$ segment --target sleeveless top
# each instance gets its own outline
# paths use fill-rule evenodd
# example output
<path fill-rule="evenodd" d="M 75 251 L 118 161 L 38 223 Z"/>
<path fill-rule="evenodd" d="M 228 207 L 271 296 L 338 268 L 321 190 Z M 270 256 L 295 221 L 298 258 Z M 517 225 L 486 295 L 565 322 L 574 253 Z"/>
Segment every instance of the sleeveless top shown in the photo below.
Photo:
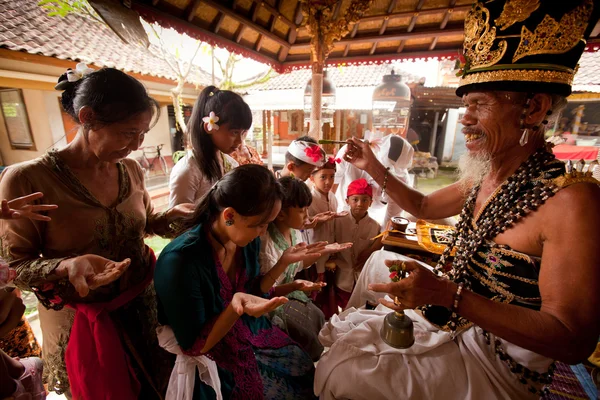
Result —
<path fill-rule="evenodd" d="M 498 244 L 488 238 L 477 249 L 468 261 L 468 274 L 467 279 L 471 286 L 470 290 L 478 294 L 495 301 L 512 304 L 540 311 L 542 301 L 538 282 L 541 264 L 541 258 L 513 250 L 510 246 Z M 564 188 L 577 183 L 600 183 L 589 175 L 575 171 L 571 174 L 565 171 L 565 163 L 559 160 L 554 159 L 544 164 L 541 175 L 528 182 L 524 189 L 514 195 L 513 199 L 517 210 L 522 201 L 521 195 L 531 190 L 540 190 L 533 186 L 540 181 L 546 185 L 553 188 L 554 193 Z M 435 324 L 446 329 L 450 311 L 444 307 L 436 306 L 429 306 L 424 311 L 425 317 Z M 500 191 L 496 191 L 486 202 L 477 215 L 473 216 L 467 227 L 474 230 L 479 222 L 479 218 L 490 207 L 495 207 L 494 201 Z"/>

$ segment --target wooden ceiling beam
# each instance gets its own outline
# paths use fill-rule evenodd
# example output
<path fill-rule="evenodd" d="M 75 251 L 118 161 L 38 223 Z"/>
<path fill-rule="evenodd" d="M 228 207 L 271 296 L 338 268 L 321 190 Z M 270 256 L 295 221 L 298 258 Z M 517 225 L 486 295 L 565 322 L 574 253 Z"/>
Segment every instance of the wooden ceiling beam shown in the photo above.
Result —
<path fill-rule="evenodd" d="M 296 8 L 294 12 L 294 21 L 296 26 L 300 25 L 302 23 L 304 16 L 303 18 L 301 2 L 299 1 L 298 0 Z"/>
<path fill-rule="evenodd" d="M 243 24 L 240 24 L 236 33 L 235 43 L 240 43 L 242 37 L 247 27 Z"/>
<path fill-rule="evenodd" d="M 431 29 L 408 32 L 400 32 L 383 35 L 374 35 L 356 36 L 352 38 L 344 38 L 334 43 L 337 44 L 351 44 L 368 43 L 388 41 L 418 39 L 429 38 L 437 36 L 442 37 L 463 35 L 464 28 L 454 27 L 440 31 L 439 29 Z M 296 44 L 291 47 L 294 49 L 310 49 L 310 42 L 305 42 L 300 44 Z"/>
<path fill-rule="evenodd" d="M 297 25 L 282 14 L 280 12 L 276 4 L 276 7 L 271 6 L 270 4 L 263 0 L 251 0 L 257 5 L 257 9 L 258 8 L 262 7 L 270 13 L 277 18 L 281 18 L 279 20 L 290 27 L 296 27 Z"/>
<path fill-rule="evenodd" d="M 263 35 L 259 35 L 258 39 L 255 44 L 255 51 L 259 52 L 262 46 L 263 41 L 264 37 Z"/>
<path fill-rule="evenodd" d="M 255 5 L 255 9 L 253 10 L 252 21 L 244 16 L 235 12 L 229 8 L 218 2 L 213 0 L 202 0 L 202 2 L 219 11 L 225 14 L 229 17 L 235 20 L 239 23 L 245 25 L 245 26 L 254 30 L 266 37 L 272 40 L 282 46 L 290 47 L 290 43 L 273 33 L 261 26 L 255 23 L 258 7 L 259 6 Z M 239 43 L 239 41 L 235 40 Z"/>
<path fill-rule="evenodd" d="M 201 0 L 193 0 L 187 7 L 184 13 L 184 18 L 190 23 L 193 19 L 199 6 L 200 6 Z"/>
<path fill-rule="evenodd" d="M 333 20 L 335 20 L 338 18 L 341 8 L 343 1 L 338 1 L 335 7 L 333 15 Z"/>
<path fill-rule="evenodd" d="M 251 18 L 252 22 L 256 22 L 257 16 L 258 18 L 258 13 L 260 10 L 260 4 L 258 3 L 253 3 L 251 7 L 251 12 L 252 16 Z"/>
<path fill-rule="evenodd" d="M 387 14 L 372 15 L 363 17 L 357 22 L 361 22 L 359 23 L 365 22 L 380 21 L 386 17 L 390 19 L 410 17 L 414 16 L 417 11 L 405 11 L 407 12 L 402 12 Z M 471 9 L 473 5 L 460 5 L 462 6 L 451 7 L 453 8 L 446 7 L 427 9 L 423 9 L 417 12 L 419 16 L 428 15 L 432 15 L 439 14 L 446 11 L 451 10 L 451 12 L 467 11 Z"/>
<path fill-rule="evenodd" d="M 225 15 L 224 13 L 220 12 L 216 19 L 214 23 L 213 31 L 216 35 L 218 33 L 223 22 Z"/>
<path fill-rule="evenodd" d="M 295 28 L 290 28 L 288 35 L 288 42 L 292 45 L 294 44 L 297 38 L 297 29 Z"/>
<path fill-rule="evenodd" d="M 286 59 L 289 52 L 289 48 L 283 47 L 281 47 L 278 53 L 278 61 L 280 62 L 284 62 Z"/>
<path fill-rule="evenodd" d="M 375 52 L 377 48 L 378 43 L 376 41 L 372 46 L 369 52 L 369 55 L 373 55 Z"/>
<path fill-rule="evenodd" d="M 457 0 L 451 0 L 449 6 L 449 7 L 445 14 L 441 24 L 440 25 L 440 29 L 445 29 L 446 26 L 449 20 L 451 13 L 452 15 L 454 5 L 455 5 Z"/>
<path fill-rule="evenodd" d="M 403 40 L 402 40 L 396 51 L 397 53 L 401 53 L 403 50 L 405 45 L 405 41 Z"/>
<path fill-rule="evenodd" d="M 429 47 L 429 51 L 434 50 L 434 49 L 437 44 L 438 38 L 436 35 L 433 40 Z"/>
<path fill-rule="evenodd" d="M 415 11 L 407 29 L 407 32 L 412 32 L 417 21 L 421 8 L 422 10 L 423 5 L 425 2 L 425 0 L 419 0 L 419 2 L 416 7 Z"/>
<path fill-rule="evenodd" d="M 458 0 L 450 0 L 449 7 L 445 14 L 443 19 L 440 25 L 440 30 L 444 30 L 446 26 L 453 11 L 452 10 L 455 5 L 457 1 Z M 429 50 L 433 50 L 437 44 L 438 40 L 438 39 L 437 35 L 433 40 L 429 48 Z"/>
<path fill-rule="evenodd" d="M 389 17 L 386 16 L 379 31 L 379 35 L 383 35 L 384 34 L 389 22 Z M 391 0 L 387 12 L 387 14 L 393 13 L 392 12 L 396 6 L 397 2 L 397 0 Z"/>

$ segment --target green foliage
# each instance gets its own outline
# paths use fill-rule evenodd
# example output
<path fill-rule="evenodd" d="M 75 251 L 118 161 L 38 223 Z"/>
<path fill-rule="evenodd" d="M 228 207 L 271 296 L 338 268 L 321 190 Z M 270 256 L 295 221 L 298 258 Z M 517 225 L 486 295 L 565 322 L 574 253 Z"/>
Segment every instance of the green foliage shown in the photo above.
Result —
<path fill-rule="evenodd" d="M 38 6 L 44 9 L 49 17 L 53 17 L 57 16 L 63 18 L 70 14 L 80 15 L 99 23 L 104 23 L 103 21 L 96 13 L 86 0 L 42 0 L 38 2 Z"/>

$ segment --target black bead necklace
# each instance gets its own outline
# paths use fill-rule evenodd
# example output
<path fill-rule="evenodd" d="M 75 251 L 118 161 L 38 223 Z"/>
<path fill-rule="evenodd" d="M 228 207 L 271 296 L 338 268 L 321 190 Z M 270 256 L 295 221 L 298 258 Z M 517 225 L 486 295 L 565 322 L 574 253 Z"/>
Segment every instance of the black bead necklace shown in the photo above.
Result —
<path fill-rule="evenodd" d="M 476 251 L 486 240 L 490 240 L 509 228 L 518 220 L 538 208 L 559 190 L 557 186 L 543 179 L 545 167 L 556 159 L 545 145 L 533 154 L 507 179 L 482 208 L 476 226 L 474 219 L 475 201 L 480 189 L 479 185 L 473 187 L 464 205 L 451 243 L 444 251 L 434 271 L 440 276 L 444 276 L 457 283 L 463 283 L 465 289 L 470 289 L 472 277 L 468 269 L 469 261 Z M 493 344 L 494 350 L 498 356 L 516 376 L 520 382 L 526 385 L 531 381 L 546 384 L 551 383 L 554 370 L 554 362 L 547 372 L 542 374 L 531 370 L 513 360 L 505 351 L 500 340 L 496 339 Z M 470 322 L 453 311 L 446 326 L 454 333 L 458 326 L 464 326 Z M 444 266 L 453 248 L 457 248 L 450 272 L 444 272 Z M 527 390 L 543 396 L 548 393 L 548 387 L 538 390 L 532 383 Z M 511 301 L 500 293 L 495 297 L 496 301 Z M 490 333 L 483 331 L 486 342 L 491 346 Z"/>

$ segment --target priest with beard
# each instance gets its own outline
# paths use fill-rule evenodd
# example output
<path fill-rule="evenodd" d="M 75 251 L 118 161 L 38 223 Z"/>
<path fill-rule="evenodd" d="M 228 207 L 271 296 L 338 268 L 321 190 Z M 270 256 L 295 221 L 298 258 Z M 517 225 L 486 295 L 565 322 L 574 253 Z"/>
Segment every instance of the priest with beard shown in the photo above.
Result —
<path fill-rule="evenodd" d="M 543 136 L 549 120 L 564 108 L 579 59 L 598 20 L 600 6 L 592 0 L 554 1 L 522 0 L 477 1 L 465 19 L 464 63 L 457 93 L 463 100 L 466 110 L 462 122 L 468 152 L 461 181 L 425 196 L 389 174 L 364 142 L 350 138 L 345 160 L 368 173 L 401 208 L 422 219 L 438 219 L 460 214 L 451 244 L 434 270 L 395 253 L 378 252 L 370 258 L 354 291 L 363 296 L 351 307 L 329 321 L 318 336 L 325 347 L 331 347 L 316 366 L 315 393 L 323 399 L 507 399 L 538 398 L 547 394 L 556 361 L 572 364 L 585 360 L 594 350 L 600 334 L 600 207 L 600 188 L 593 176 L 556 159 Z M 380 332 L 385 315 L 400 308 L 414 321 L 415 344 L 406 349 L 392 348 L 381 339 Z M 391 283 L 388 268 L 394 265 L 405 270 L 409 277 Z M 365 300 L 380 301 L 375 311 L 364 309 Z"/>

